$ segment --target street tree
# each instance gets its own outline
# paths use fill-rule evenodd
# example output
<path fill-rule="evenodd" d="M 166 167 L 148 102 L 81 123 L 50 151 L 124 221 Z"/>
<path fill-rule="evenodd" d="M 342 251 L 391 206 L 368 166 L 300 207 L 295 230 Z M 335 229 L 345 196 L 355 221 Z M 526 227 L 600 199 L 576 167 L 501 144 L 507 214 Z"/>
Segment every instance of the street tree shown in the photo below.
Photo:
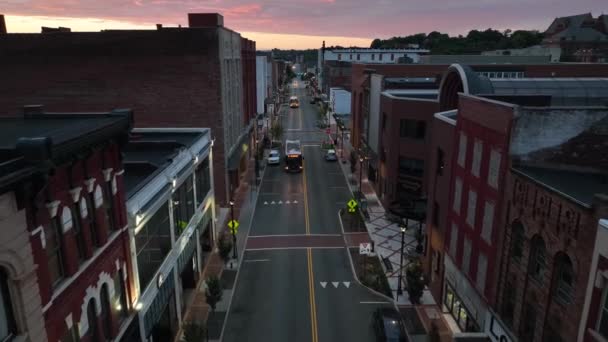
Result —
<path fill-rule="evenodd" d="M 423 291 L 425 286 L 422 266 L 419 260 L 412 262 L 407 268 L 406 273 L 407 290 L 409 297 L 410 301 L 414 304 L 420 304 L 420 300 L 423 294 Z"/>
<path fill-rule="evenodd" d="M 271 129 L 271 133 L 274 141 L 281 141 L 283 136 L 284 130 L 280 122 L 276 121 L 275 121 L 272 126 Z"/>
<path fill-rule="evenodd" d="M 192 322 L 186 323 L 183 327 L 183 335 L 181 341 L 184 342 L 200 342 L 206 340 L 206 329 L 203 325 Z"/>
<path fill-rule="evenodd" d="M 211 308 L 214 313 L 218 302 L 222 299 L 222 288 L 220 280 L 217 276 L 211 276 L 207 277 L 206 284 L 207 286 L 205 294 L 207 303 Z"/>
<path fill-rule="evenodd" d="M 229 256 L 232 248 L 232 243 L 231 239 L 226 235 L 228 234 L 221 234 L 218 239 L 218 252 L 220 257 L 224 263 L 224 264 L 229 260 Z"/>

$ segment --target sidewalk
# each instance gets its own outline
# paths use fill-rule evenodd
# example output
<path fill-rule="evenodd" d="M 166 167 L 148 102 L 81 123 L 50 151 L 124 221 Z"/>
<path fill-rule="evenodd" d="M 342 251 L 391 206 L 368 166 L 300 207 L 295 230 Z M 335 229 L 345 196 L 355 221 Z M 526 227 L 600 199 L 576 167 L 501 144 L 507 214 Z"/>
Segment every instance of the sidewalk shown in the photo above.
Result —
<path fill-rule="evenodd" d="M 404 249 L 402 285 L 403 295 L 397 296 L 400 265 L 401 250 L 401 232 L 399 224 L 392 222 L 387 219 L 386 211 L 378 198 L 372 185 L 368 180 L 364 172 L 361 189 L 368 203 L 368 211 L 370 218 L 365 224 L 369 235 L 374 242 L 376 254 L 381 258 L 388 258 L 392 267 L 392 271 L 385 270 L 395 301 L 399 305 L 412 305 L 405 290 L 405 268 L 410 262 L 408 256 L 416 256 L 415 248 L 417 244 L 416 237 L 416 233 L 419 228 L 418 222 L 409 220 L 404 237 Z M 345 175 L 349 187 L 352 192 L 359 190 L 358 179 L 359 181 L 359 164 L 354 173 L 351 172 L 348 160 L 352 149 L 349 139 L 345 136 L 343 147 L 340 140 L 338 151 L 344 150 L 344 157 L 345 163 L 339 162 Z M 435 302 L 428 288 L 425 288 L 421 300 L 421 304 L 426 305 L 433 305 Z M 421 227 L 424 229 L 424 222 Z"/>
<path fill-rule="evenodd" d="M 202 323 L 209 328 L 209 341 L 219 341 L 227 316 L 233 293 L 238 271 L 239 262 L 231 259 L 225 265 L 216 251 L 210 255 L 210 259 L 204 269 L 191 305 L 184 315 L 184 322 L 192 322 Z M 248 160 L 248 170 L 243 176 L 240 185 L 235 194 L 234 214 L 240 224 L 237 235 L 237 244 L 238 260 L 242 260 L 244 249 L 252 220 L 258 189 L 255 179 L 255 160 Z M 210 276 L 216 276 L 220 278 L 224 289 L 221 301 L 217 303 L 215 313 L 211 312 L 210 308 L 207 304 L 205 295 L 206 285 L 205 280 Z M 230 208 L 220 208 L 218 212 L 217 233 L 228 232 L 227 225 L 230 215 Z M 260 175 L 263 175 L 265 167 L 264 163 L 260 161 Z"/>

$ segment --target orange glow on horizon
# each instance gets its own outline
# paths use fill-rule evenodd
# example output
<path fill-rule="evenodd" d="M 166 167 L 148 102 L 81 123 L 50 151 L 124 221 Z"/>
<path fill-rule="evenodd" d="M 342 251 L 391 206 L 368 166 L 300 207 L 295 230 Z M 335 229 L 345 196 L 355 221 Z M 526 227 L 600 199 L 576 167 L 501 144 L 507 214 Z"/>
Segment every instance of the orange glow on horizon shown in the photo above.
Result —
<path fill-rule="evenodd" d="M 93 32 L 105 29 L 145 29 L 152 30 L 156 29 L 153 23 L 148 25 L 123 21 L 111 20 L 92 18 L 78 18 L 35 16 L 25 16 L 5 15 L 7 30 L 10 33 L 39 33 L 42 26 L 53 27 L 68 27 L 77 32 Z M 244 31 L 239 33 L 244 37 L 256 41 L 256 48 L 259 50 L 268 50 L 273 48 L 286 49 L 316 49 L 321 47 L 323 41 L 327 42 L 325 46 L 339 45 L 347 47 L 350 46 L 369 47 L 372 39 L 368 38 L 329 36 L 313 36 L 294 34 L 284 34 L 260 32 L 250 32 Z M 178 24 L 169 24 L 165 26 L 177 27 Z M 235 31 L 239 32 L 237 28 Z"/>

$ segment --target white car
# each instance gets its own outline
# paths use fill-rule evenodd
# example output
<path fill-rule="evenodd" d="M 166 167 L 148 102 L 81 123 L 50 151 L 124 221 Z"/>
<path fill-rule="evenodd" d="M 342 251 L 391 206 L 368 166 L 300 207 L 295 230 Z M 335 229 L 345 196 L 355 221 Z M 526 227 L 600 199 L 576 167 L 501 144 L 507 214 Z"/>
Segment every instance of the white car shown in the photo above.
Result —
<path fill-rule="evenodd" d="M 280 164 L 280 154 L 278 150 L 271 150 L 267 159 L 267 164 L 270 165 L 276 165 Z"/>

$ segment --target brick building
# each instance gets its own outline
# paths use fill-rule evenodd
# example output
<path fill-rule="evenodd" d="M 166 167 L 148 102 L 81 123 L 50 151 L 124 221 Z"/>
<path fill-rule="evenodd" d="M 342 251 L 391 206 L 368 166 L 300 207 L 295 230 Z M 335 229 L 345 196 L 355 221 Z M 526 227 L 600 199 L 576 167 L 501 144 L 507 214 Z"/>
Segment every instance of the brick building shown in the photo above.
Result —
<path fill-rule="evenodd" d="M 0 42 L 0 73 L 5 81 L 1 83 L 0 113 L 13 112 L 25 104 L 40 103 L 54 111 L 88 111 L 109 107 L 130 107 L 136 112 L 135 125 L 139 127 L 210 127 L 215 140 L 214 177 L 218 203 L 226 203 L 232 190 L 238 186 L 239 174 L 243 174 L 252 125 L 247 119 L 254 113 L 255 103 L 249 96 L 255 97 L 255 64 L 251 68 L 253 42 L 244 39 L 237 33 L 223 26 L 223 17 L 218 14 L 194 14 L 188 16 L 189 28 L 168 28 L 158 25 L 158 30 L 105 30 L 101 32 L 59 32 L 51 34 L 5 34 Z"/>
<path fill-rule="evenodd" d="M 418 89 L 424 86 L 424 82 L 418 86 L 410 77 L 413 89 L 387 90 L 381 93 L 380 104 L 380 126 L 379 167 L 375 184 L 377 193 L 385 207 L 407 207 L 409 202 L 425 197 L 427 189 L 425 166 L 429 164 L 427 146 L 431 138 L 430 131 L 433 115 L 438 110 L 437 95 L 437 89 Z M 375 172 L 372 158 L 368 172 L 368 178 Z M 434 82 L 434 79 L 429 78 L 431 86 Z"/>
<path fill-rule="evenodd" d="M 544 33 L 544 38 L 541 45 L 548 47 L 558 47 L 562 49 L 561 58 L 562 61 L 575 62 L 608 62 L 608 15 L 602 14 L 595 19 L 590 12 L 584 14 L 555 18 Z"/>
<path fill-rule="evenodd" d="M 607 297 L 608 259 L 608 222 L 605 218 L 599 221 L 595 245 L 593 252 L 592 259 L 586 291 L 584 306 L 582 311 L 581 324 L 579 328 L 577 341 L 600 341 L 608 338 L 608 327 L 607 323 L 608 313 Z"/>
<path fill-rule="evenodd" d="M 441 295 L 444 309 L 450 312 L 462 331 L 485 331 L 492 340 L 519 336 L 526 340 L 540 340 L 542 336 L 554 338 L 541 331 L 546 328 L 545 309 L 571 313 L 572 309 L 558 308 L 545 301 L 555 278 L 548 278 L 542 287 L 544 294 L 537 293 L 534 302 L 540 301 L 537 329 L 526 327 L 533 335 L 523 335 L 522 328 L 500 319 L 502 306 L 497 304 L 504 296 L 503 291 L 519 288 L 500 277 L 509 273 L 504 267 L 510 264 L 502 228 L 515 219 L 511 202 L 511 175 L 517 173 L 520 160 L 542 160 L 543 171 L 529 170 L 525 172 L 554 176 L 571 163 L 563 161 L 569 157 L 588 169 L 576 170 L 570 181 L 575 185 L 578 179 L 595 179 L 597 171 L 587 170 L 602 160 L 600 137 L 604 131 L 606 107 L 592 108 L 588 106 L 605 106 L 608 93 L 604 90 L 590 92 L 585 89 L 603 89 L 607 80 L 598 78 L 561 78 L 487 79 L 466 66 L 454 65 L 448 69 L 440 87 L 439 108 L 450 112 L 437 114 L 456 120 L 451 143 L 454 147 L 451 160 L 445 163 L 450 167 L 449 204 L 443 208 L 440 202 L 430 198 L 428 218 L 432 221 L 440 214 L 448 217 L 442 228 L 432 222 L 429 230 L 431 245 L 430 266 L 442 257 L 441 252 L 433 249 L 444 241 L 445 292 Z M 572 320 L 567 324 L 550 326 L 567 340 L 574 338 L 573 331 L 578 330 L 578 322 Z M 517 294 L 506 293 L 523 302 L 531 302 L 530 288 L 526 287 Z M 527 221 L 526 238 L 531 238 L 540 228 Z M 583 240 L 573 253 L 588 253 L 589 240 Z M 525 266 L 519 270 L 516 266 L 513 272 L 518 280 L 527 279 Z M 559 252 L 563 245 L 553 240 L 552 252 L 560 260 Z M 553 201 L 556 206 L 570 197 L 562 192 Z M 436 150 L 430 160 L 441 160 L 442 151 Z M 586 272 L 579 262 L 585 259 L 576 255 L 577 265 Z M 555 208 L 552 213 L 557 216 L 566 214 Z M 580 156 L 596 156 L 593 162 Z M 436 142 L 430 147 L 436 149 L 442 142 Z M 544 186 L 551 188 L 545 181 L 536 181 Z M 432 235 L 443 232 L 443 239 Z M 531 210 L 532 205 L 527 203 L 524 210 Z M 535 319 L 523 319 L 529 323 Z M 602 190 L 592 186 L 588 189 Z"/>
<path fill-rule="evenodd" d="M 0 144 L 9 163 L 20 163 L 11 171 L 30 172 L 29 178 L 20 185 L 17 201 L 18 208 L 24 208 L 25 217 L 20 219 L 27 227 L 29 246 L 23 248 L 21 256 L 32 252 L 38 284 L 39 295 L 34 291 L 30 301 L 17 309 L 17 329 L 25 329 L 25 321 L 43 318 L 48 341 L 87 341 L 111 339 L 115 338 L 132 306 L 133 291 L 123 181 L 124 175 L 120 152 L 132 125 L 132 111 L 125 110 L 92 114 L 70 114 L 44 113 L 40 106 L 26 107 L 24 116 L 0 119 Z M 45 335 L 29 322 L 33 341 Z M 35 285 L 35 276 L 31 274 L 25 278 L 31 285 Z M 38 316 L 37 301 L 40 297 L 42 317 Z M 20 272 L 27 272 L 28 263 L 25 259 Z M 10 269 L 9 280 L 15 276 L 16 269 Z M 12 248 L 17 247 L 19 239 L 16 235 Z M 23 317 L 32 313 L 30 318 Z"/>
<path fill-rule="evenodd" d="M 22 195 L 25 188 L 37 178 L 36 174 L 45 169 L 35 165 L 27 165 L 19 155 L 7 156 L 3 155 L 0 159 L 0 226 L 2 230 L 0 237 L 0 340 L 21 339 L 25 341 L 40 342 L 47 341 L 37 274 L 30 242 L 30 231 L 28 227 L 24 199 Z"/>

